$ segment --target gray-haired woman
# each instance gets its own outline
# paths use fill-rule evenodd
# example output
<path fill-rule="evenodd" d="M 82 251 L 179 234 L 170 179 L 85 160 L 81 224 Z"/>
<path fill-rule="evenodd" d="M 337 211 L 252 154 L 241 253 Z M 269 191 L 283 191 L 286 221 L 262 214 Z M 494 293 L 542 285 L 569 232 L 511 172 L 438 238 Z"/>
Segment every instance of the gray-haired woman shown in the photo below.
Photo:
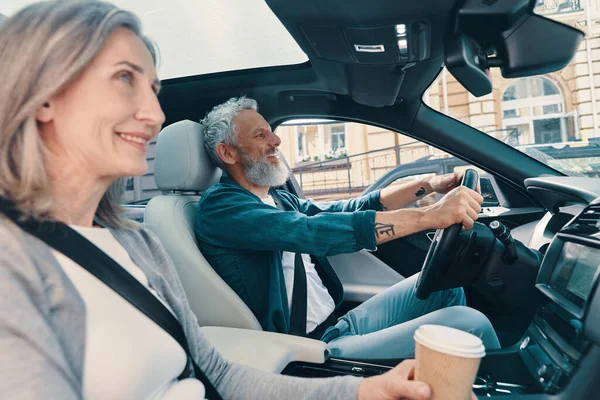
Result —
<path fill-rule="evenodd" d="M 111 257 L 169 309 L 183 326 L 192 356 L 223 398 L 297 399 L 302 398 L 429 398 L 428 386 L 409 380 L 413 365 L 407 361 L 385 375 L 363 380 L 351 377 L 307 380 L 264 373 L 227 363 L 202 336 L 169 257 L 152 234 L 127 220 L 119 205 L 123 177 L 146 173 L 146 144 L 157 135 L 165 118 L 157 99 L 160 83 L 156 75 L 154 46 L 141 34 L 138 18 L 103 1 L 52 1 L 34 4 L 0 23 L 0 188 L 0 196 L 29 219 L 59 222 L 70 226 Z M 204 399 L 205 386 L 196 378 L 177 379 L 186 367 L 186 352 L 173 338 L 114 291 L 69 258 L 23 230 L 0 213 L 0 397 L 10 399 L 50 398 L 55 399 Z"/>

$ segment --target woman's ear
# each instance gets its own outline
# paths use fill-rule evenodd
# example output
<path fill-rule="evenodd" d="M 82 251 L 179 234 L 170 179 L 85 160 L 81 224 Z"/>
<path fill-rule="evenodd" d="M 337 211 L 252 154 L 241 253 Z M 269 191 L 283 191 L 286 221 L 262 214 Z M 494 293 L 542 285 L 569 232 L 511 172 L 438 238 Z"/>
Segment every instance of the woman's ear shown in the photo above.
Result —
<path fill-rule="evenodd" d="M 53 111 L 54 109 L 50 101 L 49 101 L 45 103 L 40 107 L 39 107 L 36 113 L 36 119 L 38 122 L 45 123 L 51 122 L 53 119 Z"/>
<path fill-rule="evenodd" d="M 216 152 L 219 157 L 225 164 L 232 165 L 236 164 L 238 160 L 238 154 L 236 149 L 223 143 L 219 143 L 216 148 Z"/>

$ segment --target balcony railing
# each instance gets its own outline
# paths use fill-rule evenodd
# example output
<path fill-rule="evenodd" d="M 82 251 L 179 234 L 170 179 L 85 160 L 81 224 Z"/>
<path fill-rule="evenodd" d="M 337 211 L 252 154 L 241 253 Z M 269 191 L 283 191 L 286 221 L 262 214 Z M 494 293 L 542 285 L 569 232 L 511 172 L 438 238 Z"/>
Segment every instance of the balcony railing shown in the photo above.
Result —
<path fill-rule="evenodd" d="M 535 7 L 534 12 L 541 15 L 547 15 L 558 14 L 574 12 L 583 10 L 583 5 L 581 0 L 538 0 Z"/>
<path fill-rule="evenodd" d="M 415 161 L 420 158 L 432 154 L 429 146 L 416 141 L 405 144 L 376 150 L 364 153 L 349 155 L 341 158 L 310 163 L 303 163 L 297 164 L 293 171 L 306 196 L 325 198 L 329 195 L 337 194 L 336 198 L 340 198 L 339 194 L 356 195 L 374 183 L 389 171 L 399 165 Z"/>
<path fill-rule="evenodd" d="M 329 200 L 355 197 L 380 179 L 389 171 L 399 166 L 419 161 L 424 162 L 420 166 L 424 167 L 432 163 L 443 163 L 445 159 L 454 158 L 447 154 L 440 152 L 421 142 L 416 141 L 401 145 L 314 163 L 301 163 L 292 170 L 305 195 L 320 200 Z M 579 163 L 589 163 L 600 158 L 600 138 L 594 138 L 585 143 L 579 142 L 519 145 L 518 131 L 512 128 L 501 129 L 487 133 L 546 164 L 552 163 L 548 160 L 569 160 L 573 167 L 579 168 Z M 589 172 L 565 171 L 576 175 L 597 177 L 600 166 L 595 164 Z M 436 170 L 435 167 L 422 169 L 423 173 Z M 438 155 L 442 157 L 431 157 Z"/>

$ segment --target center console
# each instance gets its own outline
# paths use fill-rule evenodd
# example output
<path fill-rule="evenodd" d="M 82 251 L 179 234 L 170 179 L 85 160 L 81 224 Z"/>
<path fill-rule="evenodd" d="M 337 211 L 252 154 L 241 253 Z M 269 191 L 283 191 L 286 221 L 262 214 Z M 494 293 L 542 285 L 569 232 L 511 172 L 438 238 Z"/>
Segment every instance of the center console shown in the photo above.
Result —
<path fill-rule="evenodd" d="M 557 393 L 570 379 L 590 345 L 583 332 L 584 325 L 598 281 L 600 268 L 600 205 L 589 205 L 577 217 L 558 232 L 551 243 L 546 254 L 539 273 L 536 286 L 549 301 L 538 312 L 520 345 L 523 361 L 543 391 L 547 393 Z"/>

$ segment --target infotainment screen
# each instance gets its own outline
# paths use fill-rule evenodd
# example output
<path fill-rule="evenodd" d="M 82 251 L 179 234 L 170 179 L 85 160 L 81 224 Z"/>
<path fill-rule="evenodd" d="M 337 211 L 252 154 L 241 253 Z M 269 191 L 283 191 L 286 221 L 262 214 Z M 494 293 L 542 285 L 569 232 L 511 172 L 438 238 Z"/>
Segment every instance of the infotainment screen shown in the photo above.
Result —
<path fill-rule="evenodd" d="M 596 272 L 600 264 L 600 249 L 589 247 L 584 245 L 571 242 L 565 242 L 560 255 L 555 265 L 555 268 L 550 281 L 550 286 L 564 295 L 570 300 L 576 304 L 582 306 L 587 299 L 592 289 L 595 280 Z"/>

